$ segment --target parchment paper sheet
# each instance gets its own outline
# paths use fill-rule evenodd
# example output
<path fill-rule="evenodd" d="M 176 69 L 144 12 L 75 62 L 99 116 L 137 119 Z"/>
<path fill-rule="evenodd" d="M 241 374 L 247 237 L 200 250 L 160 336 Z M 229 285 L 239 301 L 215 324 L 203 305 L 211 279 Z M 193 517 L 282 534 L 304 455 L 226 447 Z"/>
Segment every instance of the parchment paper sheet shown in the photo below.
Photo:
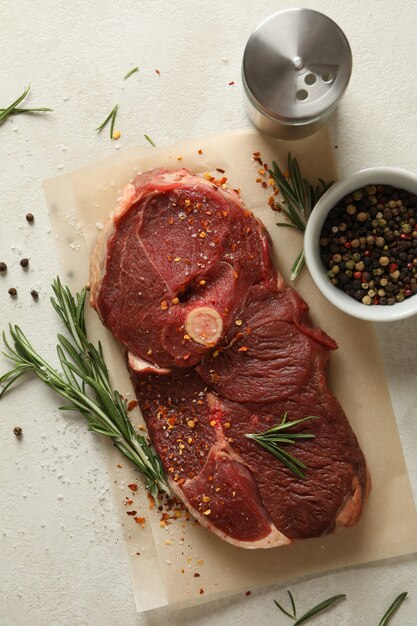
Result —
<path fill-rule="evenodd" d="M 317 290 L 305 270 L 295 286 L 310 306 L 313 320 L 338 341 L 339 349 L 331 358 L 330 386 L 344 408 L 365 454 L 372 477 L 373 487 L 359 526 L 331 536 L 296 543 L 288 547 L 264 550 L 242 550 L 227 544 L 184 517 L 161 521 L 162 512 L 155 506 L 152 511 L 140 479 L 127 461 L 105 441 L 109 472 L 114 488 L 114 499 L 124 530 L 138 612 L 166 605 L 174 607 L 189 606 L 200 601 L 338 568 L 406 554 L 417 551 L 417 517 L 375 334 L 371 324 L 351 318 L 334 308 Z M 194 173 L 212 172 L 216 177 L 221 177 L 216 168 L 225 169 L 229 187 L 240 188 L 244 203 L 265 223 L 273 240 L 276 265 L 288 283 L 292 263 L 301 245 L 301 235 L 293 230 L 275 227 L 279 217 L 266 204 L 271 192 L 255 182 L 259 167 L 252 159 L 253 152 L 258 150 L 269 165 L 274 158 L 284 168 L 289 150 L 297 158 L 306 177 L 333 180 L 336 176 L 327 132 L 323 131 L 305 140 L 292 143 L 268 139 L 252 130 L 189 141 L 166 148 L 131 148 L 96 164 L 45 183 L 45 191 L 58 240 L 64 268 L 62 278 L 79 289 L 88 279 L 89 255 L 101 227 L 115 206 L 118 192 L 137 172 L 158 166 L 173 168 L 187 167 Z M 88 323 L 92 337 L 101 337 L 114 384 L 129 400 L 134 397 L 119 348 L 92 311 Z M 127 487 L 131 482 L 139 485 L 135 494 Z M 142 524 L 135 522 L 135 517 L 146 518 Z M 139 411 L 131 415 L 140 422 Z M 126 515 L 134 509 L 137 515 Z"/>

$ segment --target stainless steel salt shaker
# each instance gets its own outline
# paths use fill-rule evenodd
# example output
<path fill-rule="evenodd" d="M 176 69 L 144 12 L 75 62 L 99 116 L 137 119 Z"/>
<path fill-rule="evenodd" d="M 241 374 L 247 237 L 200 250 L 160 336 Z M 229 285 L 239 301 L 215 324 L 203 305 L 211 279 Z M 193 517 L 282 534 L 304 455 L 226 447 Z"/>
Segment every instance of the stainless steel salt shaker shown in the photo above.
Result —
<path fill-rule="evenodd" d="M 278 12 L 265 19 L 252 34 L 247 43 L 244 53 L 242 67 L 242 78 L 245 96 L 245 107 L 252 122 L 259 130 L 271 136 L 286 139 L 295 139 L 305 137 L 313 133 L 323 125 L 342 97 L 348 85 L 352 67 L 352 56 L 348 40 L 337 24 L 327 16 L 314 10 L 302 8 L 295 8 Z"/>

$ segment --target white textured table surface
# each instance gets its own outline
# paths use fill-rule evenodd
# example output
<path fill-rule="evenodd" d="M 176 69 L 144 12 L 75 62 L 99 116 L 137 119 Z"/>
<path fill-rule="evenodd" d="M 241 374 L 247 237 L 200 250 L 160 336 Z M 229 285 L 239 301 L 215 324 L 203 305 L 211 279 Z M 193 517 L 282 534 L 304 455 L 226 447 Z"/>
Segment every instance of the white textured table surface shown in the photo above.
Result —
<path fill-rule="evenodd" d="M 52 107 L 55 112 L 41 118 L 16 117 L 0 127 L 0 261 L 8 262 L 8 273 L 0 276 L 0 327 L 12 320 L 31 332 L 39 344 L 52 353 L 57 326 L 49 304 L 49 284 L 60 268 L 41 187 L 43 179 L 74 169 L 134 143 L 142 143 L 146 131 L 159 146 L 185 138 L 248 126 L 241 104 L 240 62 L 245 41 L 259 21 L 274 11 L 292 4 L 267 0 L 228 0 L 159 2 L 56 0 L 0 0 L 1 30 L 0 53 L 0 107 L 6 106 L 31 82 L 31 104 Z M 0 623 L 5 626 L 129 626 L 146 624 L 247 626 L 291 623 L 274 608 L 273 597 L 283 598 L 283 591 L 272 589 L 176 613 L 136 616 L 124 548 L 109 493 L 109 482 L 99 440 L 76 419 L 67 419 L 58 412 L 56 398 L 33 380 L 0 403 Z M 415 37 L 417 6 L 413 0 L 403 0 L 395 6 L 390 0 L 323 0 L 304 4 L 327 13 L 343 28 L 353 48 L 354 68 L 350 86 L 332 124 L 340 176 L 369 165 L 388 164 L 417 169 L 417 129 L 415 105 L 417 43 Z M 409 590 L 409 596 L 392 624 L 411 626 L 417 624 L 417 562 L 414 556 L 306 580 L 292 586 L 296 599 L 305 609 L 333 593 L 346 592 L 350 600 L 314 621 L 314 625 L 373 626 L 398 592 Z M 417 358 L 417 318 L 377 329 L 415 497 L 417 493 Z M 117 101 L 121 105 L 117 125 L 123 137 L 111 143 L 106 132 L 99 136 L 93 131 Z M 121 77 L 135 64 L 141 72 L 124 83 Z M 23 271 L 18 262 L 23 257 L 30 257 L 29 271 Z M 13 426 L 20 425 L 25 433 L 20 441 L 13 434 Z M 36 216 L 32 226 L 24 218 L 29 210 Z M 39 302 L 33 302 L 29 290 L 39 290 Z M 15 300 L 6 291 L 13 286 L 19 291 Z"/>

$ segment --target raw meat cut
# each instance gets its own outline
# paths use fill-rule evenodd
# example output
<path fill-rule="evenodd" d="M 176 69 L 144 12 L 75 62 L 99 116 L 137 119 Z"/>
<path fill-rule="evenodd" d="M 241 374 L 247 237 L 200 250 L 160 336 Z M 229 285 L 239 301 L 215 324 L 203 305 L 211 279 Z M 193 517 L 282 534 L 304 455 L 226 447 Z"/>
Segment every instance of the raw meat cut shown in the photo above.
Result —
<path fill-rule="evenodd" d="M 330 350 L 337 348 L 334 341 L 310 322 L 307 305 L 294 290 L 286 287 L 271 263 L 268 236 L 262 224 L 244 207 L 238 195 L 184 169 L 174 171 L 159 169 L 137 176 L 125 190 L 117 210 L 96 245 L 91 264 L 91 301 L 106 326 L 127 348 L 127 360 L 135 390 L 152 441 L 162 461 L 172 489 L 201 524 L 232 544 L 247 548 L 262 548 L 289 544 L 295 540 L 318 536 L 358 522 L 370 483 L 363 454 L 341 407 L 327 387 L 326 378 Z M 297 440 L 291 447 L 291 454 L 307 465 L 305 480 L 297 476 L 276 457 L 245 435 L 264 431 L 281 421 L 286 412 L 291 422 L 312 415 L 319 416 L 291 429 L 313 434 L 315 439 Z"/>

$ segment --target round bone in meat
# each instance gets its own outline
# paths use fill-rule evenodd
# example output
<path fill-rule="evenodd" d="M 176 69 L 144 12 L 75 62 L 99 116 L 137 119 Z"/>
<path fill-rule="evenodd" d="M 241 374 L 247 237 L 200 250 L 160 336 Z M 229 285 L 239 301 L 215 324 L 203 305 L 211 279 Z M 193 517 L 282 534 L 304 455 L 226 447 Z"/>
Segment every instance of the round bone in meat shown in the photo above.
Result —
<path fill-rule="evenodd" d="M 221 336 L 223 328 L 223 321 L 221 316 L 215 308 L 209 307 L 195 307 L 187 316 L 185 326 L 187 334 L 196 342 L 205 346 L 211 346 L 215 344 Z"/>

